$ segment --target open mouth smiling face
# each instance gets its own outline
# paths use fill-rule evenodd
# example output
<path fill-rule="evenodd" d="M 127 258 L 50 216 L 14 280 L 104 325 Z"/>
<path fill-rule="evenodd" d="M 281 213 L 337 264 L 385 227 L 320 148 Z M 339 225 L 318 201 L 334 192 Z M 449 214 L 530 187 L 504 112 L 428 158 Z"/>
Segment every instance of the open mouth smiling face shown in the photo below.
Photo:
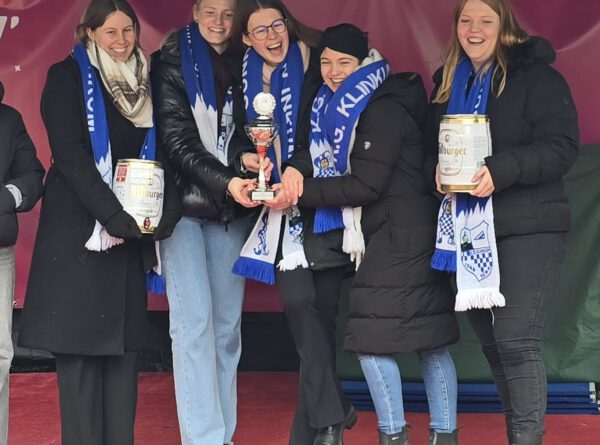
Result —
<path fill-rule="evenodd" d="M 500 28 L 500 18 L 496 12 L 486 4 L 480 0 L 469 0 L 465 5 L 460 15 L 457 25 L 457 32 L 458 38 L 463 49 L 473 64 L 476 70 L 490 60 L 494 55 L 499 36 Z"/>

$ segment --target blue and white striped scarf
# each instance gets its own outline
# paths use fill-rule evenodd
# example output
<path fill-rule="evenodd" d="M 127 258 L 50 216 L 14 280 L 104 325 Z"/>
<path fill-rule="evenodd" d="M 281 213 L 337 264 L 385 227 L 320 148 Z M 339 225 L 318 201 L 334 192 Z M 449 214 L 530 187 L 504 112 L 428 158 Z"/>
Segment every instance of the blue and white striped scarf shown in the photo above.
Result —
<path fill-rule="evenodd" d="M 82 77 L 82 85 L 88 128 L 96 167 L 106 185 L 112 189 L 113 178 L 111 148 L 110 147 L 109 132 L 105 105 L 100 82 L 90 61 L 86 47 L 82 44 L 76 44 L 73 50 L 73 55 L 79 66 Z M 92 235 L 84 246 L 89 250 L 98 252 L 107 250 L 112 247 L 123 243 L 123 239 L 112 237 L 100 223 L 96 220 Z M 139 159 L 155 160 L 156 154 L 156 132 L 154 126 L 147 130 L 146 136 L 139 155 Z M 147 272 L 147 287 L 151 292 L 164 293 L 165 284 L 160 272 L 160 258 L 156 257 L 159 261 L 158 266 Z M 158 244 L 156 250 L 158 255 Z"/>
<path fill-rule="evenodd" d="M 300 266 L 308 267 L 303 246 L 303 225 L 299 210 L 295 205 L 285 210 L 276 210 L 263 206 L 260 216 L 242 250 L 241 255 L 234 265 L 233 273 L 269 284 L 275 284 L 275 261 L 280 235 L 282 217 L 285 222 L 284 233 L 282 237 L 282 259 L 277 266 L 281 270 L 292 270 Z M 280 183 L 280 174 L 278 168 L 294 154 L 297 121 L 304 76 L 304 66 L 301 51 L 298 43 L 292 43 L 289 48 L 286 57 L 272 73 L 270 80 L 270 93 L 276 98 L 276 107 L 274 114 L 281 150 L 281 156 L 277 155 L 273 143 L 269 148 L 267 156 L 277 164 L 272 173 L 273 182 Z M 254 97 L 263 90 L 263 71 L 264 61 L 251 47 L 246 53 L 243 62 L 243 74 L 244 96 L 247 122 L 251 122 L 257 115 L 252 105 Z"/>
<path fill-rule="evenodd" d="M 196 24 L 192 23 L 179 31 L 179 37 L 182 71 L 188 98 L 201 141 L 205 148 L 224 165 L 228 166 L 228 146 L 235 129 L 233 118 L 233 111 L 232 88 L 228 88 L 222 113 L 220 129 L 218 125 L 218 115 L 214 76 L 212 63 L 207 42 L 201 35 Z"/>
<path fill-rule="evenodd" d="M 431 263 L 432 267 L 437 270 L 456 272 L 457 291 L 455 311 L 463 311 L 471 309 L 482 309 L 505 305 L 505 300 L 499 289 L 500 285 L 499 263 L 495 236 L 492 197 L 480 198 L 464 193 L 449 193 L 444 197 L 439 212 L 435 251 Z M 474 73 L 470 60 L 465 57 L 458 64 L 455 71 L 447 114 L 485 114 L 492 81 L 493 66 L 491 66 L 483 77 L 478 73 Z M 467 94 L 470 76 L 474 76 L 471 88 Z"/>
<path fill-rule="evenodd" d="M 361 114 L 365 109 L 372 95 L 387 78 L 390 70 L 389 65 L 374 48 L 357 70 L 345 79 L 341 86 L 333 93 L 327 85 L 323 85 L 316 95 L 312 108 L 311 118 L 310 150 L 313 163 L 313 178 L 323 178 L 347 175 L 351 170 L 349 159 L 354 142 L 356 127 Z M 315 214 L 314 233 L 322 233 L 337 229 L 344 228 L 343 252 L 349 253 L 359 266 L 364 249 L 364 239 L 360 225 L 360 210 L 348 207 L 318 208 Z"/>

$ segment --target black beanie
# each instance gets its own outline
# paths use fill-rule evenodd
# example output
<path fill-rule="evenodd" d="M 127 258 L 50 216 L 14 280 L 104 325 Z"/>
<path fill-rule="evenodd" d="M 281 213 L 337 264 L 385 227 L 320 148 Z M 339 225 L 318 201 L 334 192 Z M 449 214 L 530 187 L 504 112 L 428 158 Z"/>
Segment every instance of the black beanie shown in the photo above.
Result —
<path fill-rule="evenodd" d="M 342 23 L 337 25 L 327 28 L 322 35 L 320 47 L 321 52 L 326 48 L 342 53 L 352 55 L 361 61 L 368 56 L 368 39 L 367 34 L 354 25 L 347 23 Z"/>

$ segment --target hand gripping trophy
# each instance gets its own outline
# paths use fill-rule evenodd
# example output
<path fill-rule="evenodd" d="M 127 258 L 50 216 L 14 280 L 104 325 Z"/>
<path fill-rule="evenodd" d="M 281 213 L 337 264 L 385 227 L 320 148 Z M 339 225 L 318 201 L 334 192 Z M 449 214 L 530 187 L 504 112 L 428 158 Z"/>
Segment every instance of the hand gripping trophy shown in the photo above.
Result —
<path fill-rule="evenodd" d="M 268 93 L 261 92 L 254 97 L 253 106 L 258 115 L 253 121 L 245 125 L 245 131 L 255 146 L 259 159 L 259 170 L 258 185 L 251 193 L 251 200 L 258 201 L 272 200 L 274 197 L 274 191 L 270 189 L 266 181 L 264 169 L 264 160 L 269 146 L 277 135 L 277 129 L 272 114 L 276 106 L 276 102 L 274 96 Z"/>

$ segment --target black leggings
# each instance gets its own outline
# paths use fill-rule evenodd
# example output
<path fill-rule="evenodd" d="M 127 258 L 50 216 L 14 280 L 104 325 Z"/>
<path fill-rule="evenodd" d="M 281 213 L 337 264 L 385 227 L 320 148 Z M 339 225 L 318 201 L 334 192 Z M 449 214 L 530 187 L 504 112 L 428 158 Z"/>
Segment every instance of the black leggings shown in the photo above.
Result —
<path fill-rule="evenodd" d="M 470 322 L 481 342 L 483 351 L 490 365 L 506 417 L 508 432 L 527 432 L 542 435 L 544 428 L 544 417 L 547 401 L 547 378 L 542 356 L 542 339 L 551 299 L 559 282 L 565 253 L 566 235 L 562 233 L 545 233 L 510 237 L 498 241 L 498 250 L 501 282 L 500 289 L 506 299 L 506 307 L 489 310 L 472 310 L 467 313 Z"/>
<path fill-rule="evenodd" d="M 276 282 L 280 292 L 285 312 L 301 363 L 298 402 L 290 439 L 291 445 L 311 445 L 317 429 L 343 421 L 346 412 L 349 408 L 349 403 L 343 394 L 336 371 L 335 358 L 335 321 L 340 290 L 344 275 L 344 266 L 317 271 L 305 269 L 299 269 L 283 272 L 277 271 Z"/>

